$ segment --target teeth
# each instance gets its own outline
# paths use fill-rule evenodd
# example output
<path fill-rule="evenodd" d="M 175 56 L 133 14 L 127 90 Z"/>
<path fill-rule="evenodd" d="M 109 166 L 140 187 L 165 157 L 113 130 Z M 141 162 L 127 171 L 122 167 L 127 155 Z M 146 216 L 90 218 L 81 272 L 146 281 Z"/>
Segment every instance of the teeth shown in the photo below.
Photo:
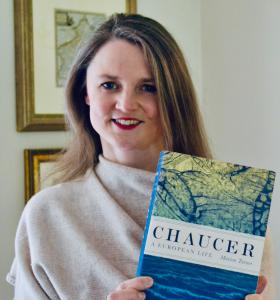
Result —
<path fill-rule="evenodd" d="M 138 121 L 136 120 L 128 120 L 116 119 L 115 122 L 123 125 L 135 125 L 141 122 Z"/>

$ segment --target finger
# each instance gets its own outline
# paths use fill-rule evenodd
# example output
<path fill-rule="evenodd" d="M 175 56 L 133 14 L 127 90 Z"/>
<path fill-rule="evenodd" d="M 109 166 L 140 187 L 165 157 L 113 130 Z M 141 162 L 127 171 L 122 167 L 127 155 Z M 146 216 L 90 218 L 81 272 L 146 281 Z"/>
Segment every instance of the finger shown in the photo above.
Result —
<path fill-rule="evenodd" d="M 120 284 L 117 288 L 117 290 L 121 290 L 129 288 L 135 289 L 139 291 L 142 291 L 146 289 L 151 287 L 153 284 L 153 279 L 150 277 L 146 277 L 142 276 L 144 277 L 138 277 L 131 279 L 125 281 Z"/>
<path fill-rule="evenodd" d="M 107 298 L 107 300 L 142 300 L 146 298 L 146 296 L 144 292 L 140 292 L 134 289 L 128 288 L 128 289 L 116 291 L 109 294 Z"/>
<path fill-rule="evenodd" d="M 245 300 L 262 300 L 263 299 L 262 296 L 255 294 L 250 295 L 246 296 Z"/>
<path fill-rule="evenodd" d="M 258 280 L 258 283 L 256 291 L 257 294 L 261 294 L 265 289 L 268 283 L 268 281 L 266 277 L 264 276 L 260 276 Z"/>

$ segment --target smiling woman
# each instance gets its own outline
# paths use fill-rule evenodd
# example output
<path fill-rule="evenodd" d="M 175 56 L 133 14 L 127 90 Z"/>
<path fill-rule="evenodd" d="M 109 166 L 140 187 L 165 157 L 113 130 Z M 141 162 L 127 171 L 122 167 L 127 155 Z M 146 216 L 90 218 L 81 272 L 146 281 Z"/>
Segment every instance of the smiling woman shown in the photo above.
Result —
<path fill-rule="evenodd" d="M 196 95 L 192 81 L 182 53 L 176 42 L 163 26 L 151 19 L 137 15 L 127 15 L 119 14 L 114 16 L 100 27 L 79 54 L 76 59 L 70 73 L 66 89 L 67 99 L 67 117 L 75 135 L 74 142 L 60 161 L 61 181 L 67 181 L 85 174 L 88 168 L 97 164 L 99 155 L 104 152 L 101 139 L 107 143 L 105 138 L 98 134 L 94 118 L 89 119 L 88 115 L 100 114 L 100 109 L 110 106 L 113 98 L 115 102 L 115 110 L 109 119 L 132 118 L 142 121 L 133 131 L 143 133 L 140 129 L 145 129 L 151 122 L 151 117 L 158 128 L 148 135 L 160 134 L 149 148 L 158 148 L 153 154 L 152 164 L 145 156 L 147 149 L 136 148 L 132 151 L 124 153 L 117 146 L 114 152 L 119 152 L 118 156 L 119 162 L 142 169 L 154 170 L 157 160 L 160 148 L 205 157 L 211 157 L 207 139 L 196 99 Z M 98 99 L 102 94 L 103 104 L 91 110 L 91 102 Z M 146 123 L 141 118 L 139 108 L 143 107 L 149 107 L 148 114 L 145 110 Z M 121 132 L 119 127 L 111 126 L 121 141 Z M 125 109 L 133 110 L 137 104 L 138 108 L 137 116 L 129 113 Z M 111 122 L 113 126 L 126 120 Z M 133 135 L 131 130 L 124 133 Z M 123 136 L 123 141 L 129 140 Z M 142 105 L 138 105 L 140 98 Z M 121 70 L 125 74 L 119 74 Z M 100 86 L 98 90 L 97 82 Z M 146 165 L 141 165 L 145 161 Z M 92 96 L 96 91 L 96 95 Z M 136 140 L 136 136 L 132 140 Z"/>
<path fill-rule="evenodd" d="M 172 37 L 163 26 L 151 19 L 138 15 L 116 14 L 100 26 L 84 48 L 80 50 L 70 72 L 66 88 L 67 116 L 74 140 L 60 160 L 57 171 L 60 176 L 60 184 L 47 188 L 36 195 L 30 200 L 25 208 L 20 221 L 16 237 L 16 258 L 7 279 L 15 286 L 15 299 L 145 299 L 144 291 L 153 284 L 152 279 L 147 277 L 134 278 L 157 162 L 160 151 L 165 149 L 205 157 L 211 157 L 192 82 L 181 51 Z M 260 299 L 256 294 L 251 299 Z"/>

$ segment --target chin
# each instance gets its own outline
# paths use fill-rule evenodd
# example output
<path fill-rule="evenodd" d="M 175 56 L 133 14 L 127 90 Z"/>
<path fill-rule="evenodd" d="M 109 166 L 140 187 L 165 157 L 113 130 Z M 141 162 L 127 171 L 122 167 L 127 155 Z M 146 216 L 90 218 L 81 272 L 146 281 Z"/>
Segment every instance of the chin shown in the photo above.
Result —
<path fill-rule="evenodd" d="M 120 144 L 122 145 L 118 145 L 118 147 L 120 150 L 127 151 L 137 151 L 142 149 L 139 146 L 131 144 Z"/>
<path fill-rule="evenodd" d="M 127 151 L 139 151 L 144 150 L 148 148 L 148 146 L 143 144 L 144 143 L 136 143 L 136 141 L 117 141 L 114 146 L 120 150 Z"/>

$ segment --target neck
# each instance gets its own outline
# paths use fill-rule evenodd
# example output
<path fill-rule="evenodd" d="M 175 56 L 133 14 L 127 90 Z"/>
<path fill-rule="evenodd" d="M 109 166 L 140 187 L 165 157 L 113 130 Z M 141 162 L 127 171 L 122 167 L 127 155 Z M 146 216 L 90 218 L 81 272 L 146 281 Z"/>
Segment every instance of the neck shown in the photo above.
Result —
<path fill-rule="evenodd" d="M 118 151 L 110 152 L 103 151 L 103 156 L 107 159 L 114 162 L 127 166 L 152 172 L 156 171 L 158 161 L 160 152 L 162 150 L 152 151 L 153 152 L 142 150 L 137 150 L 133 149 L 135 150 L 122 151 Z"/>

